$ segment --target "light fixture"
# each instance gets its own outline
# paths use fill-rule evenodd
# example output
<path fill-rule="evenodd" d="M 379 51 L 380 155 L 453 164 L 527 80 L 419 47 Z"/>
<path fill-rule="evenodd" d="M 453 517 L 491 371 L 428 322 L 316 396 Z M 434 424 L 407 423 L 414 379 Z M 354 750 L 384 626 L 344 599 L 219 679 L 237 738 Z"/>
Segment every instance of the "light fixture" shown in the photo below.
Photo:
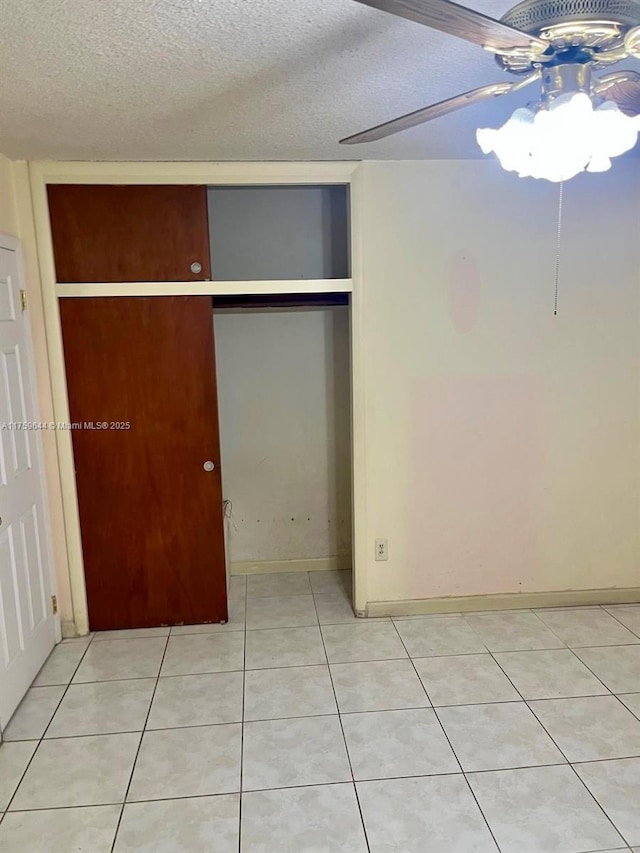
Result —
<path fill-rule="evenodd" d="M 484 154 L 492 152 L 496 154 L 503 168 L 515 172 L 521 177 L 541 178 L 556 182 L 568 180 L 584 170 L 594 172 L 605 171 L 611 167 L 611 158 L 630 150 L 635 145 L 640 129 L 640 116 L 631 117 L 624 114 L 614 101 L 605 100 L 592 92 L 589 64 L 570 63 L 546 68 L 542 72 L 543 94 L 541 100 L 532 106 L 517 109 L 506 123 L 498 129 L 485 128 L 477 130 L 477 140 Z"/>

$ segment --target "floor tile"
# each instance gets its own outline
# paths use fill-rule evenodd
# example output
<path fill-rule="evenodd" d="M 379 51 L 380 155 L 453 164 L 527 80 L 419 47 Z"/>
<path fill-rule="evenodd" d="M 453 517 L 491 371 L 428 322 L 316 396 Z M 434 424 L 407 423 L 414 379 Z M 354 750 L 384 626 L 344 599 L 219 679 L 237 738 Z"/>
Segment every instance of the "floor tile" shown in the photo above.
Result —
<path fill-rule="evenodd" d="M 438 776 L 363 782 L 356 784 L 370 847 L 371 853 L 456 853 L 497 853 L 497 849 L 479 809 L 463 776 Z"/>
<path fill-rule="evenodd" d="M 314 596 L 318 617 L 320 624 L 339 624 L 355 622 L 363 622 L 354 613 L 350 598 L 344 593 L 338 592 L 336 593 L 318 594 Z"/>
<path fill-rule="evenodd" d="M 225 623 L 209 623 L 190 625 L 175 626 L 171 628 L 171 636 L 175 636 L 187 634 L 210 633 L 226 633 L 236 631 L 243 631 L 245 628 L 245 619 L 246 603 L 244 597 L 237 599 L 230 599 L 228 602 L 228 612 L 229 620 Z"/>
<path fill-rule="evenodd" d="M 274 597 L 297 595 L 311 595 L 311 587 L 307 572 L 283 572 L 281 573 L 251 575 L 247 577 L 247 598 Z"/>
<path fill-rule="evenodd" d="M 633 694 L 624 694 L 619 696 L 619 698 L 624 704 L 636 717 L 640 719 L 640 693 Z"/>
<path fill-rule="evenodd" d="M 312 595 L 301 595 L 297 596 L 288 596 L 247 599 L 246 629 L 254 629 L 311 626 L 318 624 L 315 606 Z"/>
<path fill-rule="evenodd" d="M 525 703 L 514 703 L 458 706 L 439 708 L 438 715 L 464 771 L 490 770 L 559 763 L 563 763 L 565 759 L 533 715 Z"/>
<path fill-rule="evenodd" d="M 636 635 L 640 637 L 640 604 L 634 604 L 632 605 L 615 605 L 605 608 L 610 614 Z"/>
<path fill-rule="evenodd" d="M 226 634 L 218 633 L 200 634 L 170 637 L 161 670 L 161 676 L 196 674 L 242 670 L 244 663 L 244 632 L 231 632 Z"/>
<path fill-rule="evenodd" d="M 371 660 L 400 659 L 407 657 L 407 653 L 392 623 L 369 623 L 366 619 L 357 624 L 331 625 L 323 625 L 321 629 L 329 663 L 366 661 Z"/>
<path fill-rule="evenodd" d="M 51 738 L 142 731 L 151 702 L 156 679 L 141 679 L 139 680 L 113 681 L 71 685 L 68 690 L 46 733 L 46 738 Z"/>
<path fill-rule="evenodd" d="M 490 654 L 468 655 L 422 658 L 414 659 L 414 663 L 431 701 L 434 705 L 447 705 L 478 704 L 494 702 L 518 701 L 521 697 L 493 659 Z"/>
<path fill-rule="evenodd" d="M 240 722 L 242 721 L 243 672 L 228 672 L 166 677 L 159 679 L 147 725 L 147 730 Z"/>
<path fill-rule="evenodd" d="M 247 581 L 247 575 L 232 575 L 229 580 L 228 593 L 228 600 L 246 599 Z"/>
<path fill-rule="evenodd" d="M 613 693 L 619 693 L 640 692 L 640 645 L 627 646 L 577 649 L 576 654 Z"/>
<path fill-rule="evenodd" d="M 249 631 L 246 635 L 246 670 L 278 667 L 312 665 L 326 663 L 326 656 L 319 627 L 311 627 Z"/>
<path fill-rule="evenodd" d="M 129 629 L 102 631 L 95 632 L 94 641 L 116 640 L 127 639 L 144 639 L 156 637 L 167 637 L 170 632 L 170 627 L 153 627 L 149 628 Z"/>
<path fill-rule="evenodd" d="M 4 742 L 19 740 L 36 740 L 41 738 L 55 711 L 65 691 L 65 686 L 34 687 L 30 689 L 15 712 L 3 734 Z"/>
<path fill-rule="evenodd" d="M 324 665 L 319 666 L 293 667 L 271 670 L 256 670 L 247 672 L 245 678 L 245 692 L 244 715 L 245 720 L 268 720 L 291 717 L 304 716 L 329 715 L 338 713 L 328 666 Z"/>
<path fill-rule="evenodd" d="M 0 751 L 0 847 L 12 853 L 40 853 L 40 838 L 47 839 L 46 853 L 111 853 L 114 827 L 105 816 L 118 812 L 132 772 L 134 781 L 113 853 L 210 853 L 213 845 L 224 853 L 308 853 L 498 853 L 460 769 L 460 762 L 484 793 L 503 837 L 501 853 L 600 853 L 640 846 L 636 828 L 640 785 L 640 662 L 639 605 L 448 614 L 377 620 L 357 619 L 351 609 L 351 572 L 331 572 L 232 577 L 229 624 L 99 633 L 59 644 L 30 692 L 5 735 L 35 739 L 5 743 Z M 243 835 L 239 842 L 239 785 L 244 786 Z M 362 829 L 352 772 L 369 832 L 367 845 Z M 598 803 L 566 764 L 572 758 Z M 628 848 L 601 810 L 606 809 L 625 835 Z M 61 851 L 49 843 L 50 825 L 56 826 Z M 244 776 L 241 780 L 243 706 L 244 710 Z M 17 787 L 17 795 L 2 823 L 2 813 Z M 80 812 L 97 817 L 84 824 Z"/>
<path fill-rule="evenodd" d="M 231 794 L 189 799 L 179 799 L 164 801 L 129 803 L 125 805 L 115 847 L 113 853 L 215 853 L 237 853 L 239 836 L 239 795 Z"/>
<path fill-rule="evenodd" d="M 33 686 L 65 685 L 70 682 L 83 656 L 88 649 L 85 643 L 66 643 L 62 642 L 55 647 L 33 682 Z"/>
<path fill-rule="evenodd" d="M 537 615 L 567 646 L 574 648 L 592 646 L 623 645 L 627 643 L 640 643 L 640 639 L 633 634 L 608 613 L 600 608 L 586 608 L 581 609 L 538 611 Z"/>
<path fill-rule="evenodd" d="M 68 806 L 114 804 L 123 801 L 141 736 L 132 733 L 51 740 L 41 742 L 11 805 L 12 810 L 23 809 L 44 809 Z"/>
<path fill-rule="evenodd" d="M 461 772 L 460 768 L 433 710 L 426 708 L 373 712 L 358 714 L 347 714 L 341 717 L 355 780 L 362 780 Z"/>
<path fill-rule="evenodd" d="M 468 625 L 461 616 L 428 616 L 417 619 L 399 620 L 395 625 L 411 657 L 424 657 L 440 655 L 472 654 L 486 652 L 486 648 L 481 640 Z"/>
<path fill-rule="evenodd" d="M 547 627 L 533 612 L 509 612 L 508 613 L 474 614 L 465 617 L 469 625 L 475 630 L 485 643 L 491 652 L 562 648 L 566 645 L 554 634 Z"/>
<path fill-rule="evenodd" d="M 342 732 L 338 716 L 325 716 L 245 723 L 244 731 L 243 772 L 243 790 L 290 787 L 351 781 L 351 774 Z"/>
<path fill-rule="evenodd" d="M 357 801 L 352 783 L 276 790 L 257 791 L 243 794 L 242 819 L 242 838 L 241 853 L 348 853 L 368 853 Z"/>
<path fill-rule="evenodd" d="M 548 650 L 496 653 L 496 659 L 521 694 L 526 699 L 538 699 L 600 695 L 608 695 L 609 691 L 571 651 L 561 650 Z"/>
<path fill-rule="evenodd" d="M 470 774 L 468 778 L 477 799 L 503 853 L 579 853 L 615 849 L 624 845 L 616 831 L 569 766 L 553 766 Z"/>
<path fill-rule="evenodd" d="M 339 708 L 342 713 L 428 707 L 429 700 L 411 662 L 405 659 L 397 660 L 334 664 L 330 668 Z"/>
<path fill-rule="evenodd" d="M 73 683 L 84 683 L 88 682 L 140 678 L 157 677 L 166 645 L 166 637 L 159 638 L 114 640 L 92 643 L 74 677 Z"/>
<path fill-rule="evenodd" d="M 625 759 L 581 764 L 575 765 L 575 770 L 587 786 L 597 801 L 611 819 L 618 830 L 629 844 L 640 844 L 640 758 Z"/>
<path fill-rule="evenodd" d="M 314 594 L 345 593 L 350 597 L 352 589 L 352 570 L 340 570 L 334 571 L 330 570 L 328 571 L 313 571 L 309 573 L 310 584 Z"/>
<path fill-rule="evenodd" d="M 239 792 L 240 781 L 241 724 L 232 724 L 145 732 L 133 775 L 127 801 L 162 799 Z"/>
<path fill-rule="evenodd" d="M 530 702 L 530 707 L 570 762 L 577 762 L 640 756 L 640 721 L 614 697 L 600 697 L 545 700 Z"/>
<path fill-rule="evenodd" d="M 5 853 L 71 853 L 77 851 L 84 853 L 109 853 L 115 834 L 120 814 L 120 806 L 107 805 L 81 808 L 71 808 L 9 813 L 0 826 L 0 849 Z"/>
<path fill-rule="evenodd" d="M 6 809 L 37 747 L 37 742 L 17 742 L 15 743 L 4 743 L 0 748 L 0 813 Z"/>

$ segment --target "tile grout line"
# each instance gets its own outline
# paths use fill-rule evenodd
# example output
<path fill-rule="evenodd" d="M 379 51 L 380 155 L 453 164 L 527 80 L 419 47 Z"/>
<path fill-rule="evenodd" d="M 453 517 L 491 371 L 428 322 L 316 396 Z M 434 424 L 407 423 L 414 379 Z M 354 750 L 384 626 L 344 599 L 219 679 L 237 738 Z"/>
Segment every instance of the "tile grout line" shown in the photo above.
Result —
<path fill-rule="evenodd" d="M 38 751 L 44 740 L 45 735 L 63 701 L 82 662 L 93 640 L 93 635 L 87 644 L 74 669 L 58 703 L 49 721 L 46 725 L 42 734 L 37 740 L 37 744 L 6 806 L 3 817 L 8 813 L 13 802 Z M 62 645 L 62 641 L 54 647 L 41 668 L 38 673 L 42 670 L 55 650 Z M 41 685 L 44 686 L 64 686 L 62 685 Z"/>
<path fill-rule="evenodd" d="M 326 661 L 326 664 L 332 688 L 337 715 L 342 734 L 345 752 L 349 766 L 352 787 L 356 800 L 366 847 L 368 853 L 371 853 L 371 849 L 359 795 L 356 783 L 351 757 L 348 746 L 340 709 L 330 664 L 323 633 L 322 628 L 319 622 L 319 616 L 314 594 L 313 599 L 316 616 Z"/>
<path fill-rule="evenodd" d="M 409 660 L 430 704 L 432 710 L 440 728 L 459 767 L 463 778 L 472 797 L 476 804 L 489 833 L 497 849 L 500 853 L 501 849 L 485 814 L 472 788 L 458 756 L 439 716 L 432 702 L 426 687 L 415 666 L 414 660 L 411 656 L 397 627 L 393 621 L 397 635 L 404 648 Z M 473 630 L 472 626 L 469 627 Z"/>
<path fill-rule="evenodd" d="M 242 686 L 241 709 L 241 734 L 239 776 L 238 815 L 238 853 L 240 853 L 242 841 L 242 822 L 243 800 L 243 763 L 244 759 L 245 709 L 246 669 L 247 637 L 247 614 L 248 592 L 248 578 L 245 583 L 244 606 L 243 654 Z"/>
<path fill-rule="evenodd" d="M 606 690 L 608 690 L 610 695 L 614 697 L 618 700 L 619 704 L 633 716 L 640 721 L 640 716 L 633 711 L 620 699 L 620 695 L 633 695 L 639 691 L 626 692 L 619 694 L 610 689 L 587 663 L 581 659 L 573 649 L 571 650 L 575 656 L 596 679 L 602 683 Z M 594 646 L 588 646 L 580 648 L 617 648 L 617 646 L 598 647 Z"/>
<path fill-rule="evenodd" d="M 38 749 L 44 738 L 46 732 L 49 728 L 61 704 L 69 689 L 72 685 L 73 679 L 78 670 L 94 638 L 92 637 L 87 644 L 77 665 L 71 678 L 66 685 L 58 685 L 66 687 L 61 698 L 47 725 L 43 734 L 38 740 L 38 744 L 34 753 L 27 766 L 15 790 L 10 802 L 14 800 L 15 795 L 23 780 L 29 766 Z M 506 653 L 510 651 L 513 651 L 530 653 L 538 651 L 557 651 L 566 649 L 572 652 L 572 653 L 585 667 L 585 668 L 589 670 L 596 679 L 602 683 L 598 676 L 582 661 L 580 659 L 573 648 L 569 648 L 565 643 L 561 649 L 544 649 L 540 650 L 536 649 L 514 650 L 502 650 Z M 245 643 L 244 648 L 244 652 L 243 679 L 243 698 L 242 725 L 242 730 L 244 733 L 244 710 L 245 690 L 244 688 L 246 680 L 246 641 L 247 633 L 246 618 L 245 623 L 243 630 L 244 639 Z M 327 660 L 327 664 L 319 664 L 323 666 L 327 665 L 331 676 L 332 684 L 334 691 L 334 696 L 336 699 L 336 705 L 337 703 L 337 697 L 335 693 L 335 687 L 333 684 L 333 680 L 331 666 L 328 662 L 328 657 L 326 651 L 326 647 L 324 644 L 324 638 L 322 632 L 322 628 L 323 626 L 319 624 L 319 620 L 317 612 L 316 600 L 315 599 L 316 594 L 312 589 L 312 594 L 314 602 L 314 606 L 316 611 L 316 616 L 318 620 L 318 624 L 320 632 L 321 637 L 323 642 L 323 647 L 325 651 L 325 657 Z M 515 690 L 518 695 L 522 697 L 522 701 L 529 707 L 529 701 L 546 701 L 542 699 L 540 700 L 525 700 L 520 691 L 516 688 L 511 679 L 505 671 L 497 660 L 495 656 L 498 652 L 492 652 L 487 649 L 485 649 L 505 675 L 505 676 L 510 683 L 513 684 Z M 534 717 L 550 739 L 553 744 L 559 749 L 560 754 L 564 756 L 564 753 L 560 749 L 551 736 L 547 730 L 537 717 L 533 714 Z M 611 824 L 612 822 L 604 810 L 600 805 L 595 797 L 587 787 L 580 777 L 579 775 L 578 777 L 586 789 L 590 796 L 596 803 L 604 813 Z M 575 773 L 575 766 L 570 762 L 566 760 L 565 764 L 541 765 L 533 765 L 536 766 L 566 766 L 566 764 L 572 767 Z M 621 701 L 617 695 L 610 692 L 604 683 L 603 685 L 606 692 L 605 696 L 615 695 L 619 700 L 625 709 L 630 711 Z M 609 761 L 613 759 L 595 759 L 585 762 L 576 762 L 576 764 L 589 763 L 594 763 L 597 761 Z M 160 669 L 155 679 L 154 695 L 159 683 L 161 668 Z M 580 697 L 570 696 L 572 697 L 549 697 L 547 701 L 552 701 L 556 698 L 565 699 L 582 698 Z M 147 724 L 153 699 L 153 695 L 152 698 L 147 715 L 147 719 L 144 726 L 144 731 L 147 731 Z M 125 796 L 125 800 L 122 804 L 120 819 L 118 822 L 118 827 L 119 827 L 122 816 L 126 802 L 126 794 Z M 343 739 L 344 737 L 344 727 L 342 727 L 342 711 L 341 713 L 338 706 L 338 714 L 343 733 Z M 423 689 L 427 695 L 430 702 L 430 698 L 422 680 L 418 674 L 417 676 L 419 679 Z M 112 679 L 107 682 L 96 682 L 99 683 L 107 683 L 111 682 L 133 680 L 131 679 Z M 171 634 L 165 636 L 165 654 L 168 645 L 168 641 L 171 636 Z M 137 753 L 136 755 L 136 759 L 134 759 L 134 764 L 131 775 L 129 785 L 131 784 L 131 781 L 137 760 Z M 460 775 L 458 774 L 422 774 L 427 776 L 456 775 Z M 415 671 L 415 667 L 414 658 L 410 655 L 408 655 L 408 658 L 411 662 Z M 449 657 L 452 655 L 439 655 L 437 656 L 427 656 L 426 660 L 432 657 Z M 482 703 L 466 703 L 467 705 L 472 704 L 497 704 L 492 702 L 486 702 Z M 627 647 L 630 645 L 637 645 L 634 643 L 632 644 L 628 643 L 626 644 L 616 644 L 616 646 L 621 645 Z M 555 633 L 545 624 L 541 618 L 540 620 L 551 633 Z M 27 809 L 25 810 L 15 810 L 18 811 L 40 811 L 37 809 Z M 351 758 L 347 748 L 347 756 L 349 761 L 351 767 Z M 394 620 L 392 620 L 397 633 L 399 634 L 398 628 Z M 245 591 L 245 610 L 246 612 L 247 598 L 247 594 Z M 505 770 L 510 769 L 526 769 L 517 767 L 515 768 L 500 768 Z M 186 799 L 182 797 L 174 797 L 172 798 L 164 798 L 167 799 Z M 272 669 L 272 667 L 267 668 L 263 668 L 256 671 L 265 671 L 265 669 Z M 241 755 L 241 761 L 240 770 L 242 775 L 242 752 Z M 585 646 L 583 647 L 577 647 L 580 648 L 594 648 L 594 646 Z M 473 771 L 478 773 L 485 772 L 496 772 L 494 771 Z M 355 781 L 353 778 L 353 769 L 351 768 L 352 775 L 352 779 L 355 787 Z M 466 777 L 465 771 L 463 771 L 460 765 L 460 769 L 462 773 Z M 325 715 L 303 715 L 306 716 L 327 716 Z M 436 717 L 442 727 L 442 725 L 436 712 Z M 70 807 L 56 807 L 59 808 L 74 808 L 74 806 L 69 806 Z M 614 646 L 609 645 L 604 648 L 614 648 Z M 285 668 L 292 668 L 290 667 L 276 667 L 276 669 Z M 436 709 L 431 703 L 431 706 L 435 713 Z M 146 802 L 156 802 L 159 800 L 150 800 Z M 477 652 L 473 654 L 484 654 L 484 652 Z M 626 756 L 623 758 L 633 758 L 633 756 Z M 470 626 L 474 633 L 478 633 L 472 628 L 474 627 Z M 404 642 L 400 636 L 401 643 L 404 645 Z M 41 685 L 44 686 L 59 686 L 57 685 Z M 307 787 L 305 786 L 289 786 L 292 787 Z M 114 846 L 117 839 L 114 836 Z M 335 623 L 338 624 L 352 624 L 350 623 Z M 406 777 L 392 777 L 395 778 L 408 778 Z M 452 747 L 453 754 L 457 756 Z M 597 698 L 595 697 L 587 696 L 589 697 L 584 698 Z M 440 707 L 452 707 L 450 706 L 437 706 Z M 262 790 L 274 790 L 272 789 L 259 789 Z M 344 663 L 351 663 L 349 662 L 341 662 L 344 666 Z M 193 673 L 193 675 L 197 675 L 201 673 Z M 242 790 L 239 797 L 242 798 Z M 444 732 L 445 736 L 448 739 L 446 732 Z M 209 632 L 213 634 L 220 632 Z M 634 693 L 639 691 L 628 691 Z M 10 803 L 6 806 L 8 810 Z M 171 727 L 174 728 L 184 728 L 182 727 Z M 420 659 L 417 655 L 415 659 Z M 86 683 L 84 682 L 79 682 L 79 684 Z M 614 827 L 615 831 L 618 832 L 618 830 Z M 78 735 L 77 737 L 82 737 L 82 735 Z M 346 746 L 346 737 L 345 739 L 345 748 Z M 139 743 L 138 752 L 139 752 L 140 745 Z M 520 700 L 513 700 L 514 702 Z M 531 711 L 533 710 L 530 708 L 528 709 Z M 102 805 L 108 805 L 106 804 L 99 804 Z M 81 806 L 75 806 L 76 807 L 83 807 Z M 296 625 L 291 627 L 297 627 Z M 231 633 L 230 631 L 225 633 Z M 457 764 L 460 764 L 459 760 Z M 330 782 L 325 784 L 331 784 Z M 357 795 L 357 789 L 356 791 L 356 797 Z M 324 593 L 318 593 L 321 594 L 326 594 Z M 259 630 L 264 630 L 262 629 L 256 629 Z M 206 633 L 204 632 L 198 632 L 201 633 Z M 340 784 L 338 783 L 332 783 L 335 784 Z M 403 660 L 407 658 L 402 658 Z M 240 787 L 242 788 L 242 783 Z M 129 788 L 127 788 L 128 793 Z M 406 620 L 402 620 L 403 622 Z M 163 659 L 164 661 L 164 654 Z M 366 828 L 365 831 L 366 834 Z"/>
<path fill-rule="evenodd" d="M 617 645 L 599 646 L 584 646 L 578 647 L 578 650 L 587 650 L 597 648 L 613 649 L 635 647 L 639 644 L 623 644 Z M 585 667 L 599 680 L 604 684 L 599 676 L 595 672 L 590 665 L 581 659 L 575 650 L 571 649 Z M 620 691 L 617 693 L 612 690 L 610 692 L 614 695 L 624 695 L 624 694 L 640 692 L 640 688 L 637 690 Z"/>
<path fill-rule="evenodd" d="M 636 631 L 628 626 L 618 618 L 615 614 L 607 610 L 604 606 L 602 609 L 624 628 L 629 631 L 640 640 L 640 633 Z M 629 604 L 628 606 L 632 607 L 637 606 L 640 613 L 640 605 Z"/>
<path fill-rule="evenodd" d="M 339 712 L 343 716 L 365 715 L 391 711 L 410 711 L 424 708 L 432 710 L 471 707 L 486 707 L 496 705 L 527 705 L 531 702 L 541 702 L 580 699 L 617 698 L 611 694 L 588 694 L 582 696 L 539 698 L 526 700 L 521 698 L 516 699 L 461 703 L 418 706 L 411 705 L 407 706 Z M 242 723 L 241 719 L 219 722 L 193 723 L 153 728 L 122 729 L 115 731 L 90 732 L 79 734 L 67 734 L 46 738 L 47 742 L 95 737 L 105 737 L 123 734 L 139 734 L 143 732 L 166 732 L 190 728 L 214 728 Z M 337 715 L 338 714 L 316 713 L 257 718 L 244 721 L 249 723 L 258 722 L 269 722 L 302 719 L 310 719 Z M 311 669 L 328 668 L 330 673 L 335 664 L 301 664 L 281 669 Z M 599 761 L 620 760 L 640 758 L 640 753 L 614 759 L 588 759 L 573 763 L 594 763 Z M 5 742 L 8 743 L 30 743 L 39 742 L 39 738 L 23 738 Z M 408 659 L 381 661 L 385 663 L 397 663 Z M 233 673 L 204 673 L 204 675 L 225 675 Z M 377 661 L 357 661 L 356 664 L 374 663 Z M 121 683 L 112 681 L 96 683 L 110 684 Z M 249 670 L 249 672 L 263 672 L 267 670 Z M 187 678 L 191 676 L 185 675 L 174 677 Z M 441 774 L 425 774 L 429 775 L 443 775 Z M 346 664 L 336 664 L 341 666 Z"/>
<path fill-rule="evenodd" d="M 570 647 L 568 643 L 565 643 L 565 646 L 572 649 L 577 648 L 603 648 L 623 646 L 637 646 L 640 640 L 640 636 L 630 629 L 614 616 L 601 606 L 598 607 L 602 614 L 607 615 L 614 619 L 619 625 L 633 636 L 634 640 L 630 642 L 620 642 L 601 644 L 574 645 Z M 538 612 L 532 610 L 543 625 L 563 642 L 559 636 L 542 618 Z"/>
<path fill-rule="evenodd" d="M 567 643 L 567 648 L 574 656 L 602 685 L 607 692 L 604 697 L 611 696 L 617 699 L 622 706 L 634 716 L 636 716 L 622 701 L 617 694 L 610 690 L 607 686 L 585 661 L 580 658 L 576 652 L 574 647 L 569 647 Z M 574 764 L 567 759 L 569 765 L 582 784 L 613 826 L 614 830 L 624 839 L 624 838 L 595 796 L 586 785 L 576 770 Z M 600 646 L 596 645 L 580 646 L 576 648 L 615 648 L 618 644 L 612 645 Z M 629 629 L 614 616 L 602 606 L 598 606 L 601 611 L 611 616 L 623 627 Z M 598 761 L 616 760 L 614 759 L 597 759 L 590 762 L 575 762 L 578 763 L 594 763 Z M 536 718 L 550 738 L 555 742 L 540 720 Z M 529 701 L 546 701 L 544 700 L 528 700 L 524 700 L 529 707 Z M 591 697 L 558 697 L 561 698 L 593 698 Z M 632 645 L 636 645 L 634 642 L 627 644 L 620 644 L 625 646 Z M 546 625 L 539 615 L 536 614 L 542 623 Z M 499 662 L 496 659 L 496 663 L 500 666 Z M 509 677 L 505 671 L 505 675 Z M 556 744 L 557 748 L 561 748 Z M 635 635 L 635 632 L 630 632 Z"/>
<path fill-rule="evenodd" d="M 125 790 L 121 807 L 111 847 L 111 853 L 114 853 L 118 835 L 127 802 L 129 792 L 135 771 L 151 710 L 160 679 L 160 675 L 168 647 L 170 634 L 165 637 L 165 645 L 155 681 L 154 687 L 145 718 L 132 765 L 128 782 Z"/>
<path fill-rule="evenodd" d="M 615 832 L 627 843 L 626 839 L 622 833 L 617 827 L 597 798 L 595 794 L 591 791 L 577 771 L 573 763 L 569 761 L 569 765 L 577 778 L 611 824 Z M 631 713 L 634 717 L 636 716 L 620 699 L 616 694 L 609 694 L 618 701 L 621 706 Z M 592 671 L 590 667 L 576 655 L 575 655 L 580 662 L 593 674 L 596 679 L 600 680 L 596 673 Z M 610 759 L 598 759 L 602 761 L 623 760 L 632 756 L 626 756 L 622 758 Z M 583 762 L 575 762 L 575 764 L 592 763 L 596 761 L 585 761 Z M 547 731 L 543 724 L 539 721 L 543 728 Z M 552 736 L 547 732 L 550 738 Z M 631 848 L 629 843 L 629 850 Z"/>
<path fill-rule="evenodd" d="M 569 648 L 566 642 L 548 625 L 536 611 L 532 609 L 533 614 L 540 623 L 542 625 L 562 643 L 563 647 Z"/>
<path fill-rule="evenodd" d="M 626 840 L 595 796 L 589 789 L 564 751 L 556 741 L 546 727 L 538 717 L 530 706 L 528 701 L 555 701 L 553 700 L 526 700 L 515 684 L 497 660 L 492 652 L 490 652 L 492 657 L 516 690 L 522 697 L 524 703 L 540 726 L 561 754 L 565 759 L 567 765 L 553 765 L 556 766 L 568 766 L 596 805 L 600 810 L 613 829 L 626 844 Z M 585 698 L 599 698 L 597 697 L 582 697 Z M 569 649 L 568 650 L 573 653 L 573 650 Z M 575 697 L 565 697 L 570 699 Z M 579 661 L 580 659 L 575 655 Z"/>
<path fill-rule="evenodd" d="M 143 799 L 131 801 L 131 804 L 169 802 L 196 799 L 222 798 L 237 795 L 239 791 L 227 791 L 214 794 L 209 793 L 159 797 L 154 799 Z M 464 771 L 450 771 L 445 773 L 417 774 L 403 776 L 372 777 L 358 781 L 365 782 L 380 782 L 397 781 L 407 779 L 443 778 L 445 777 L 462 778 L 466 775 Z M 33 812 L 52 811 L 67 811 L 76 809 L 99 808 L 118 806 L 122 807 L 122 802 L 106 802 L 106 803 L 74 805 L 70 806 L 52 806 L 45 809 L 15 809 L 10 814 L 21 814 Z M 252 793 L 270 791 L 282 791 L 305 788 L 319 788 L 349 784 L 349 781 L 319 782 L 275 787 L 271 788 L 250 788 L 244 793 Z M 519 770 L 526 770 L 553 767 L 568 767 L 567 762 L 538 765 L 530 765 L 502 768 L 498 770 L 488 770 L 468 771 L 474 775 Z M 592 762 L 578 762 L 582 763 L 594 763 Z"/>

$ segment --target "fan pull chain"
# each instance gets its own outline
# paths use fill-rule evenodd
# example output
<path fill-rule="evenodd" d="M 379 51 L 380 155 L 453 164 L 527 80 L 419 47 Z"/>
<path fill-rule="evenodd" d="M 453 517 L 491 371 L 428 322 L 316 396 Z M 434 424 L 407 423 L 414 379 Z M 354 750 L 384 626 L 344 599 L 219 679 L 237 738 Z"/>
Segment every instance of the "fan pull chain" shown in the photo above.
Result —
<path fill-rule="evenodd" d="M 563 197 L 563 181 L 561 181 L 559 185 L 557 224 L 556 254 L 555 269 L 555 281 L 554 304 L 554 316 L 557 315 L 558 303 L 558 291 L 560 264 L 560 256 L 562 225 Z"/>

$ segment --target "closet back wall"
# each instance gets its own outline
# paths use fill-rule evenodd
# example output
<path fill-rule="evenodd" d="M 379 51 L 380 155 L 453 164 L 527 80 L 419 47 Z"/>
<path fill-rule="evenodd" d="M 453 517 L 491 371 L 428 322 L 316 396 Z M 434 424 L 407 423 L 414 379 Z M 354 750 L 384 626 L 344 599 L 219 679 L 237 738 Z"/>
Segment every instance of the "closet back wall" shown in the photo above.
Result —
<path fill-rule="evenodd" d="M 351 549 L 351 492 L 349 307 L 341 306 L 314 308 L 215 310 L 215 326 L 223 495 L 233 503 L 228 546 L 230 562 L 285 561 L 350 555 Z"/>

